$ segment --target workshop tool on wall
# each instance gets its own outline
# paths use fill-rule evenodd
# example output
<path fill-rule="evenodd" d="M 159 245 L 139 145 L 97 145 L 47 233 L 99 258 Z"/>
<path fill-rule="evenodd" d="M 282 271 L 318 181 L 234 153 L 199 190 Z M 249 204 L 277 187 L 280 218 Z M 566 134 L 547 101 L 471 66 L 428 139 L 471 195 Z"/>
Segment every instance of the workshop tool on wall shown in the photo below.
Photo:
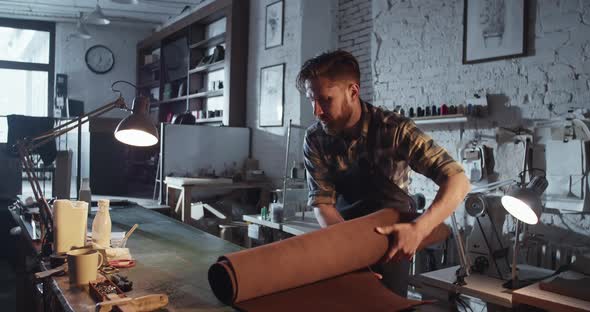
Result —
<path fill-rule="evenodd" d="M 484 177 L 485 163 L 484 152 L 482 146 L 477 143 L 476 141 L 472 141 L 466 146 L 462 149 L 460 155 L 462 164 L 467 175 L 472 183 L 481 181 Z"/>

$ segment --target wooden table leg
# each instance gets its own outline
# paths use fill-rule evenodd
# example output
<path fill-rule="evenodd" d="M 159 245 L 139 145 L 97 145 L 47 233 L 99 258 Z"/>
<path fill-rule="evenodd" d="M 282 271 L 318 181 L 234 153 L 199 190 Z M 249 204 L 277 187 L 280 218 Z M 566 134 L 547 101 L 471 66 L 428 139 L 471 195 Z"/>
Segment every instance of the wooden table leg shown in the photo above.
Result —
<path fill-rule="evenodd" d="M 184 192 L 185 191 L 181 190 L 177 200 L 176 201 L 174 212 L 175 214 L 175 218 L 176 218 L 182 221 L 184 220 L 183 218 L 184 214 L 182 209 Z"/>
<path fill-rule="evenodd" d="M 182 215 L 183 213 L 183 222 L 188 223 L 190 224 L 192 220 L 191 215 L 191 210 L 192 190 L 191 186 L 183 186 L 183 196 L 180 198 L 183 202 L 183 207 L 182 205 L 183 210 Z"/>

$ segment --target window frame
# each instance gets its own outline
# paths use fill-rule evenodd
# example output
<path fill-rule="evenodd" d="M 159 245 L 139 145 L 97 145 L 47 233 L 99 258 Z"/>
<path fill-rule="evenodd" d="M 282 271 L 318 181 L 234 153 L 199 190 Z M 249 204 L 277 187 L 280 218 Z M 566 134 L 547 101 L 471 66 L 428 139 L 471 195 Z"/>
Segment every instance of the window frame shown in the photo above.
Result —
<path fill-rule="evenodd" d="M 48 64 L 28 62 L 24 62 L 0 60 L 0 69 L 28 70 L 29 71 L 44 71 L 48 73 L 47 100 L 47 109 L 48 117 L 53 115 L 55 68 L 55 22 L 42 21 L 18 19 L 0 18 L 0 26 L 5 27 L 43 31 L 49 32 L 49 38 L 50 42 L 49 47 L 49 60 Z"/>

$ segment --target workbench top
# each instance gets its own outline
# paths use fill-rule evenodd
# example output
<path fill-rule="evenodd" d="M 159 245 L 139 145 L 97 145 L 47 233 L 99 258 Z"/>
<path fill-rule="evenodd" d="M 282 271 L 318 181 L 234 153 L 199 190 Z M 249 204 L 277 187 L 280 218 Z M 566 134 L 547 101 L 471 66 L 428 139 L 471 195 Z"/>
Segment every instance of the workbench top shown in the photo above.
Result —
<path fill-rule="evenodd" d="M 136 297 L 156 293 L 168 294 L 169 300 L 167 311 L 231 311 L 232 309 L 220 303 L 211 292 L 208 282 L 207 274 L 209 266 L 216 261 L 220 255 L 240 250 L 240 247 L 231 243 L 153 211 L 137 206 L 116 208 L 110 211 L 113 227 L 113 231 L 127 231 L 136 223 L 140 225 L 128 240 L 127 245 L 133 257 L 137 260 L 137 264 L 134 268 L 122 269 L 120 273 L 128 276 L 129 280 L 133 281 L 133 290 L 125 294 L 131 297 Z M 76 288 L 70 288 L 68 275 L 52 278 L 49 285 L 52 291 L 56 293 L 65 311 L 95 311 L 95 303 L 88 294 Z"/>

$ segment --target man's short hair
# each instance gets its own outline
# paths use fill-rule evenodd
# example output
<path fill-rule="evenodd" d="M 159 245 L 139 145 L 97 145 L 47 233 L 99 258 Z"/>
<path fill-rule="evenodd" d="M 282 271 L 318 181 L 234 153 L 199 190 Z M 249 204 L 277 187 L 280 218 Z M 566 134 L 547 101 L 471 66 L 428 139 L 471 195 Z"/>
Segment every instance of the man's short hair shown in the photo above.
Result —
<path fill-rule="evenodd" d="M 355 57 L 350 52 L 340 50 L 329 52 L 325 52 L 306 61 L 303 65 L 297 77 L 296 84 L 297 89 L 301 92 L 305 92 L 305 81 L 321 77 L 333 80 L 343 80 L 348 79 L 353 81 L 360 85 L 360 72 L 358 63 Z"/>

